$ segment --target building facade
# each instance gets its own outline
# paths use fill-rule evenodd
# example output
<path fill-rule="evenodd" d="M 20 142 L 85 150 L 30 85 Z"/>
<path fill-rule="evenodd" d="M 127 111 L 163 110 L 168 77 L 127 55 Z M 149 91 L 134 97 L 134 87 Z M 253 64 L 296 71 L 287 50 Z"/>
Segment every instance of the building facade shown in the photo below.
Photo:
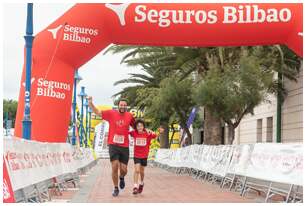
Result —
<path fill-rule="evenodd" d="M 276 137 L 277 103 L 275 95 L 269 97 L 270 102 L 264 102 L 255 108 L 254 115 L 249 114 L 245 116 L 242 120 L 240 124 L 235 131 L 235 137 L 234 144 L 242 144 L 262 142 L 276 142 Z M 286 89 L 288 93 L 282 106 L 281 119 L 281 142 L 284 143 L 299 142 L 303 142 L 303 72 L 301 67 L 299 74 L 297 78 L 297 82 L 288 80 L 289 79 L 284 78 L 283 82 Z"/>

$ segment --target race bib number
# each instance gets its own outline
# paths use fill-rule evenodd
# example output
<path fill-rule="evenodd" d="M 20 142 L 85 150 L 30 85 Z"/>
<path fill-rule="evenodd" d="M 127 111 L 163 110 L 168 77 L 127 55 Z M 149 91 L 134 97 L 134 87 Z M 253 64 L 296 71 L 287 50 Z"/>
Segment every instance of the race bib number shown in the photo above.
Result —
<path fill-rule="evenodd" d="M 124 136 L 122 135 L 114 135 L 113 141 L 114 143 L 123 144 L 124 142 Z"/>
<path fill-rule="evenodd" d="M 147 142 L 147 139 L 145 138 L 136 138 L 136 146 L 146 146 Z"/>

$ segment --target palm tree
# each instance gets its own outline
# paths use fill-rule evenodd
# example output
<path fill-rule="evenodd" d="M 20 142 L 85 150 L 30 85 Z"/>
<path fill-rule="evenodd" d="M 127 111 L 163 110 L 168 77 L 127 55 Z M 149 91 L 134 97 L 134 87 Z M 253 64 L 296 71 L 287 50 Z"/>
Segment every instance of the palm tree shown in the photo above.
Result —
<path fill-rule="evenodd" d="M 135 94 L 138 89 L 135 88 L 140 85 L 143 87 L 149 87 L 158 83 L 163 79 L 173 75 L 179 76 L 181 80 L 185 79 L 193 72 L 197 78 L 194 81 L 195 84 L 204 77 L 209 68 L 210 64 L 218 59 L 222 50 L 221 48 L 208 48 L 186 47 L 150 47 L 122 46 L 116 45 L 109 48 L 106 52 L 119 53 L 124 52 L 128 52 L 123 58 L 121 62 L 126 64 L 128 66 L 137 66 L 141 65 L 143 70 L 144 70 L 150 75 L 142 76 L 133 74 L 129 79 L 120 80 L 115 84 L 126 83 L 137 83 L 138 85 L 128 87 L 115 95 L 124 95 L 129 98 L 130 98 L 134 105 L 141 105 L 142 99 L 140 102 L 136 102 Z M 213 116 L 213 114 L 207 109 L 205 109 L 205 119 L 204 123 L 205 133 L 204 131 L 205 139 L 205 144 L 221 144 L 221 120 Z"/>
<path fill-rule="evenodd" d="M 142 108 L 146 105 L 148 115 L 154 116 L 159 119 L 158 123 L 162 125 L 166 130 L 165 134 L 168 134 L 170 119 L 176 119 L 180 121 L 182 126 L 186 131 L 190 140 L 191 140 L 191 134 L 185 124 L 187 117 L 187 112 L 183 111 L 185 108 L 189 109 L 187 104 L 185 107 L 178 107 L 172 103 L 166 107 L 161 108 L 161 102 L 157 102 L 166 98 L 158 99 L 157 95 L 161 95 L 161 93 L 151 89 L 157 89 L 161 87 L 161 82 L 166 79 L 168 82 L 170 77 L 178 75 L 180 71 L 176 66 L 178 65 L 176 53 L 173 51 L 174 47 L 149 47 L 117 46 L 113 46 L 106 52 L 110 52 L 116 53 L 129 51 L 123 58 L 121 62 L 126 64 L 128 66 L 140 66 L 144 74 L 139 74 L 131 73 L 129 78 L 117 81 L 114 85 L 123 84 L 133 84 L 133 86 L 126 87 L 114 96 L 124 96 L 130 100 L 132 105 Z M 167 147 L 168 140 L 168 136 L 164 137 L 161 143 Z M 175 116 L 179 118 L 170 118 Z M 165 105 L 165 101 L 162 105 Z M 167 141 L 163 141 L 165 138 Z M 189 95 L 190 97 L 191 91 Z"/>
<path fill-rule="evenodd" d="M 275 46 L 225 47 L 203 48 L 191 48 L 187 47 L 179 48 L 175 48 L 174 51 L 178 58 L 176 67 L 179 68 L 182 75 L 182 79 L 186 78 L 192 74 L 195 74 L 195 84 L 204 79 L 208 71 L 217 64 L 222 73 L 224 72 L 224 68 L 228 66 L 234 69 L 238 66 L 241 58 L 248 55 L 257 57 L 258 60 L 261 67 L 267 74 L 267 81 L 269 81 L 269 74 L 277 72 L 279 77 L 273 81 L 268 85 L 268 92 L 276 94 L 282 102 L 287 94 L 282 84 L 282 78 L 283 76 L 291 80 L 296 81 L 296 77 L 299 71 L 301 59 L 285 46 L 273 45 Z M 204 124 L 204 137 L 205 135 L 204 144 L 221 144 L 221 129 L 222 121 L 207 108 L 204 108 L 204 115 L 205 119 Z M 238 124 L 243 116 L 241 116 L 236 123 Z"/>

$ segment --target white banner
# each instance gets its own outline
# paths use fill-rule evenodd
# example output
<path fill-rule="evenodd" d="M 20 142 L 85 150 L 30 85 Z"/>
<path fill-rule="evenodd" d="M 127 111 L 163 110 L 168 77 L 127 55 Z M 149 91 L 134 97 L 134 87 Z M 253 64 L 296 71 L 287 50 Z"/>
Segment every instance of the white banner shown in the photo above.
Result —
<path fill-rule="evenodd" d="M 163 164 L 166 164 L 166 166 L 169 162 L 169 158 L 170 150 L 166 149 L 158 149 L 156 156 L 156 162 Z"/>
<path fill-rule="evenodd" d="M 227 171 L 227 173 L 240 175 L 245 176 L 247 171 L 247 169 L 251 156 L 254 146 L 255 145 L 250 144 L 246 144 L 244 145 L 235 145 L 233 149 L 233 153 L 231 161 Z"/>
<path fill-rule="evenodd" d="M 200 153 L 199 155 L 200 151 L 200 146 L 198 145 L 191 145 L 190 152 L 190 162 L 188 166 L 189 167 L 193 168 L 197 168 L 197 166 L 200 161 L 200 155 L 199 157 Z"/>
<path fill-rule="evenodd" d="M 231 160 L 233 149 L 233 147 L 229 145 L 219 145 L 221 146 L 217 146 L 213 147 L 215 148 L 213 155 L 209 156 L 211 157 L 211 163 L 212 163 L 210 168 L 207 168 L 207 171 L 213 174 L 216 174 L 221 176 L 225 176 L 229 166 Z"/>
<path fill-rule="evenodd" d="M 108 138 L 109 123 L 107 121 L 103 121 L 95 127 L 95 144 L 94 149 L 96 153 L 98 158 L 104 157 L 103 156 L 103 154 L 104 140 Z"/>
<path fill-rule="evenodd" d="M 155 161 L 173 167 L 183 167 L 192 168 L 218 175 L 224 176 L 228 173 L 251 177 L 259 179 L 278 182 L 298 185 L 302 185 L 303 181 L 303 144 L 288 144 L 266 143 L 260 143 L 258 144 L 234 145 L 220 145 L 216 146 L 208 145 L 193 145 L 186 147 L 175 149 L 158 149 Z"/>
<path fill-rule="evenodd" d="M 4 147 L 3 154 L 8 165 L 7 166 L 12 185 L 14 191 L 45 180 L 54 177 L 64 174 L 74 172 L 94 161 L 93 152 L 88 148 L 82 148 L 80 149 L 67 143 L 46 143 L 26 140 L 12 137 L 13 138 L 4 138 Z"/>
<path fill-rule="evenodd" d="M 261 179 L 291 184 L 299 185 L 303 185 L 303 145 L 299 144 L 279 144 L 267 143 L 263 144 L 261 143 L 259 144 L 255 144 L 250 160 L 248 164 L 247 173 L 248 176 Z"/>

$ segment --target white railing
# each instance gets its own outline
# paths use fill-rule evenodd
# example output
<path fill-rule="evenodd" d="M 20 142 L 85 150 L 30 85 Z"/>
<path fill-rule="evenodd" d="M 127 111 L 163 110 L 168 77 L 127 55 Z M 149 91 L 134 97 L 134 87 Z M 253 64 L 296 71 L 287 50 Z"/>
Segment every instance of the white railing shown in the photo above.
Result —
<path fill-rule="evenodd" d="M 266 143 L 257 143 L 259 144 L 235 145 L 222 145 L 218 146 L 200 145 L 192 145 L 187 147 L 175 149 L 159 149 L 156 155 L 155 162 L 175 168 L 191 168 L 224 177 L 228 174 L 235 174 L 259 179 L 289 184 L 299 185 L 303 186 L 303 144 L 288 144 Z"/>

